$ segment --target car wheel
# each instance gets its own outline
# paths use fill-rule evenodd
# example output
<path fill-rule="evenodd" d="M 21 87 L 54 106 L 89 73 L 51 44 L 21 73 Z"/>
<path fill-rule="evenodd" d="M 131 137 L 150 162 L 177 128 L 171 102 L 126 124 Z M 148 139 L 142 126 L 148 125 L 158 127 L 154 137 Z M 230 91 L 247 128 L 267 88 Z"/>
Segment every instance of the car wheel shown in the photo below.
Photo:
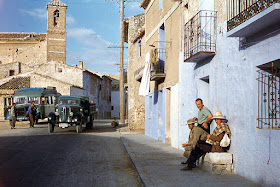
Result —
<path fill-rule="evenodd" d="M 79 123 L 81 124 L 76 125 L 76 131 L 77 133 L 81 133 L 82 131 L 82 122 Z"/>
<path fill-rule="evenodd" d="M 54 130 L 54 125 L 50 123 L 48 123 L 48 129 L 49 133 L 52 133 Z"/>

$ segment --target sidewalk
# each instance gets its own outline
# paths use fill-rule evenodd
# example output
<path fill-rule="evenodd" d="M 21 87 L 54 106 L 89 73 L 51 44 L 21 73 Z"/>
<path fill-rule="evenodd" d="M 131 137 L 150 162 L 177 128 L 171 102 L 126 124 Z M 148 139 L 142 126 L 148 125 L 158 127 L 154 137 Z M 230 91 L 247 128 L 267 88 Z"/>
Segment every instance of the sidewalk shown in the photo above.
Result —
<path fill-rule="evenodd" d="M 182 155 L 184 151 L 177 149 L 173 148 L 169 145 L 163 143 L 143 134 L 135 134 L 123 133 L 120 131 L 121 135 L 121 139 L 123 143 L 126 150 L 127 151 L 144 186 L 216 186 L 258 186 L 251 182 L 240 176 L 236 175 L 216 175 L 205 171 L 199 168 L 195 168 L 190 171 L 180 171 L 180 167 L 181 168 L 185 166 L 180 163 L 185 159 Z"/>

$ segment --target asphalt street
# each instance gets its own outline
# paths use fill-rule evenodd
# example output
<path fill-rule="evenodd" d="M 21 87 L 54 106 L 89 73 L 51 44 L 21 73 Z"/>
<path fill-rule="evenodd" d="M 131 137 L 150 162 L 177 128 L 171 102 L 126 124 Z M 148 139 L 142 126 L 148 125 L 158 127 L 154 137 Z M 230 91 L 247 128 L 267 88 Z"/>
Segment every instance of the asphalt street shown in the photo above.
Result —
<path fill-rule="evenodd" d="M 102 120 L 104 121 L 95 121 L 94 129 L 85 131 L 77 135 L 75 129 L 61 129 L 56 127 L 54 133 L 50 134 L 48 132 L 47 124 L 41 124 L 37 125 L 32 129 L 24 126 L 14 129 L 0 130 L 0 186 L 141 186 L 136 173 L 120 139 L 120 134 L 110 124 L 111 121 Z"/>

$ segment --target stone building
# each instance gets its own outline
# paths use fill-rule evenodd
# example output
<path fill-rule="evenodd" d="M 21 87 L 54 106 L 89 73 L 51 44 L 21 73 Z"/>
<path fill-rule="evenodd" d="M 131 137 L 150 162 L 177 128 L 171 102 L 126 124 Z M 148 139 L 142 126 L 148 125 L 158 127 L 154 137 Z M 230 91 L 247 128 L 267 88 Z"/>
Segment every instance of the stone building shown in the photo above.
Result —
<path fill-rule="evenodd" d="M 180 2 L 168 0 L 169 1 L 155 0 L 143 0 L 141 5 L 145 10 L 145 30 L 144 45 L 146 46 L 144 55 L 146 59 L 146 63 L 150 63 L 150 80 L 149 93 L 145 97 L 145 133 L 148 135 L 165 142 L 171 143 L 171 146 L 178 147 L 178 141 L 179 133 L 178 126 L 179 120 L 178 116 L 179 100 L 179 59 L 180 50 L 182 47 L 181 39 L 182 31 L 182 20 L 181 13 L 182 7 Z"/>
<path fill-rule="evenodd" d="M 66 24 L 66 13 L 67 5 L 66 5 L 58 0 L 53 0 L 47 4 L 48 17 L 47 22 L 47 33 L 0 33 L 0 64 L 5 64 L 17 62 L 21 62 L 23 64 L 31 65 L 31 66 L 51 61 L 54 61 L 66 64 L 66 32 L 65 28 Z M 9 71 L 13 71 L 13 69 L 9 69 Z"/>
<path fill-rule="evenodd" d="M 128 60 L 127 79 L 127 83 L 128 87 L 127 92 L 127 101 L 128 99 L 127 108 L 127 113 L 128 125 L 129 129 L 134 130 L 145 130 L 145 99 L 143 96 L 139 96 L 139 89 L 141 78 L 142 77 L 145 63 L 144 59 L 145 57 L 145 45 L 142 45 L 146 42 L 144 41 L 145 25 L 145 14 L 141 14 L 136 16 L 132 17 L 126 19 L 125 24 L 125 40 L 128 44 Z"/>
<path fill-rule="evenodd" d="M 95 102 L 99 111 L 99 115 L 98 118 L 111 118 L 111 108 L 110 98 L 111 90 L 111 79 L 96 72 L 90 70 L 83 67 L 83 62 L 79 62 L 79 65 L 70 66 L 66 64 L 66 32 L 65 28 L 66 24 L 66 13 L 67 5 L 58 0 L 53 0 L 47 4 L 48 17 L 47 22 L 47 33 L 0 33 L 0 118 L 4 117 L 3 108 L 11 103 L 11 98 L 17 89 L 29 87 L 47 87 L 49 86 L 56 87 L 59 93 L 63 95 L 82 96 L 88 96 L 90 100 Z"/>
<path fill-rule="evenodd" d="M 164 43 L 165 55 L 163 59 L 165 70 L 161 76 L 166 79 L 153 80 L 153 71 L 151 75 L 150 90 L 145 99 L 145 133 L 154 138 L 169 143 L 175 148 L 182 149 L 181 144 L 187 141 L 189 130 L 186 125 L 187 119 L 197 116 L 198 110 L 195 104 L 195 98 L 202 98 L 205 104 L 212 112 L 221 111 L 227 119 L 232 133 L 231 140 L 231 146 L 229 152 L 233 154 L 234 172 L 261 185 L 268 186 L 280 186 L 280 181 L 276 174 L 279 168 L 280 162 L 278 155 L 278 148 L 280 111 L 279 94 L 280 77 L 279 73 L 280 65 L 279 45 L 280 33 L 279 29 L 280 21 L 279 1 L 259 0 L 250 1 L 236 0 L 212 0 L 204 1 L 192 0 L 188 1 L 156 0 L 143 0 L 141 5 L 145 10 L 145 34 L 143 43 L 146 47 L 145 55 L 149 52 L 148 47 L 158 43 Z M 217 125 L 212 121 L 211 132 Z M 172 44 L 168 50 L 168 43 Z M 173 70 L 176 75 L 169 72 Z"/>

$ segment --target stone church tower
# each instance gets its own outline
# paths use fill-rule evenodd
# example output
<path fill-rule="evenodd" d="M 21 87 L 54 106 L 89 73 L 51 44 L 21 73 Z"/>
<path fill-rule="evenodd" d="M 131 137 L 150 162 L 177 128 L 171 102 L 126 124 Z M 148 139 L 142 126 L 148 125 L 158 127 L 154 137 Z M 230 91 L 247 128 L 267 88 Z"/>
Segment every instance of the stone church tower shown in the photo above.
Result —
<path fill-rule="evenodd" d="M 65 31 L 66 25 L 66 13 L 67 5 L 58 0 L 53 0 L 47 4 L 48 17 L 47 22 L 47 62 L 52 61 L 54 61 L 66 64 L 66 29 Z"/>

